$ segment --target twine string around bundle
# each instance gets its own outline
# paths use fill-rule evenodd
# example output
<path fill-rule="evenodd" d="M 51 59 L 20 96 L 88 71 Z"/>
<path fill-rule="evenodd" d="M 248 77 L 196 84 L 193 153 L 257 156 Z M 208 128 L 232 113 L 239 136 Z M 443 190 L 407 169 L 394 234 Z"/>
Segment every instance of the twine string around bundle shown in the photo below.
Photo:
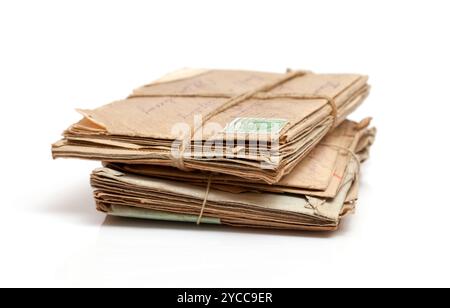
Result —
<path fill-rule="evenodd" d="M 288 69 L 286 74 L 281 78 L 252 90 L 231 98 L 220 106 L 203 116 L 202 120 L 203 124 L 210 120 L 215 116 L 235 106 L 253 98 L 268 100 L 271 99 L 281 99 L 314 100 L 325 100 L 331 108 L 331 114 L 333 121 L 329 129 L 330 131 L 336 126 L 338 117 L 338 108 L 335 99 L 328 96 L 311 94 L 301 95 L 293 93 L 275 94 L 270 94 L 270 91 L 279 86 L 291 80 L 305 76 L 312 72 L 306 71 L 293 71 Z M 174 166 L 183 171 L 192 171 L 190 168 L 186 167 L 184 159 L 187 148 L 191 146 L 192 140 L 196 134 L 203 126 L 199 126 L 192 129 L 190 135 L 183 139 L 178 141 L 179 145 L 177 150 L 177 154 L 172 156 Z M 145 94 L 146 97 L 173 96 L 169 94 L 165 95 L 161 94 Z M 176 95 L 176 97 L 194 97 L 198 95 Z M 226 94 L 215 94 L 211 97 L 226 97 Z"/>

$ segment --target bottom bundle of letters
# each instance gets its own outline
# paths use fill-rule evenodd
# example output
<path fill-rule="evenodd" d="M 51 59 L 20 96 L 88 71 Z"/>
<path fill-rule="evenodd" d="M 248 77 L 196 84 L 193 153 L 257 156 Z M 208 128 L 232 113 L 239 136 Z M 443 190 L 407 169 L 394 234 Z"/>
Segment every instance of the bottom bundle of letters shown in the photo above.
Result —
<path fill-rule="evenodd" d="M 273 185 L 224 174 L 213 174 L 201 171 L 187 172 L 175 168 L 149 165 L 121 164 L 104 163 L 104 167 L 92 172 L 91 181 L 98 210 L 114 216 L 204 224 L 218 224 L 237 227 L 246 227 L 293 230 L 330 231 L 338 229 L 342 218 L 354 212 L 358 197 L 361 163 L 367 159 L 376 134 L 375 128 L 369 128 L 370 121 L 366 120 L 359 123 L 347 120 L 326 136 L 293 171 L 279 182 Z"/>

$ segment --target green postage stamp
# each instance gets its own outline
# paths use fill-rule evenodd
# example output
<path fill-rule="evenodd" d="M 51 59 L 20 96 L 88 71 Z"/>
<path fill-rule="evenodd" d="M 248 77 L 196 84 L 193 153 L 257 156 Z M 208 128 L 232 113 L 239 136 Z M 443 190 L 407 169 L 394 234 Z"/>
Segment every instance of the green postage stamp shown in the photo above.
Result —
<path fill-rule="evenodd" d="M 237 118 L 227 125 L 224 132 L 228 134 L 238 133 L 249 134 L 277 134 L 281 132 L 284 127 L 288 124 L 288 121 L 284 119 L 266 118 Z"/>

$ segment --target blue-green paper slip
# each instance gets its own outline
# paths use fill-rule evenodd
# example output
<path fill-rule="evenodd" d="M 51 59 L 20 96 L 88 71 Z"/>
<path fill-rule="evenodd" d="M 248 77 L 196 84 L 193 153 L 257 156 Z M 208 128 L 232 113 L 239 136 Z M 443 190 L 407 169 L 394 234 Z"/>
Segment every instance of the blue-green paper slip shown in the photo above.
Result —
<path fill-rule="evenodd" d="M 265 118 L 236 118 L 235 120 L 228 124 L 224 131 L 225 133 L 229 133 L 231 134 L 235 133 L 252 134 L 279 134 L 282 130 L 288 123 L 287 119 Z"/>
<path fill-rule="evenodd" d="M 133 218 L 155 220 L 166 221 L 183 222 L 196 223 L 198 219 L 198 216 L 192 215 L 172 213 L 152 210 L 143 208 L 122 206 L 118 205 L 112 205 L 108 214 L 113 216 Z M 201 222 L 203 224 L 221 224 L 220 219 L 214 218 L 202 217 Z"/>

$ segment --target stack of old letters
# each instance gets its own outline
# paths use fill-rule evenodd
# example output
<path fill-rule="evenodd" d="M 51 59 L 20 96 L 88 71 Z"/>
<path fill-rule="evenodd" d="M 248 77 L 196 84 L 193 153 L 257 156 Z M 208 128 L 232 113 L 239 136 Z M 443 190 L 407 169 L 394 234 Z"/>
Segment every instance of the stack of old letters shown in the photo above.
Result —
<path fill-rule="evenodd" d="M 305 230 L 336 230 L 344 216 L 354 210 L 358 194 L 360 164 L 367 158 L 376 133 L 375 128 L 370 128 L 370 118 L 354 123 L 346 117 L 362 104 L 370 90 L 366 76 L 346 74 L 316 74 L 305 71 L 290 71 L 281 74 L 244 71 L 186 69 L 168 75 L 148 85 L 137 89 L 126 99 L 92 110 L 79 110 L 84 119 L 65 130 L 62 140 L 53 145 L 53 157 L 58 158 L 79 158 L 103 161 L 103 167 L 92 172 L 91 181 L 98 210 L 116 216 L 187 222 L 219 224 L 241 227 Z"/>

